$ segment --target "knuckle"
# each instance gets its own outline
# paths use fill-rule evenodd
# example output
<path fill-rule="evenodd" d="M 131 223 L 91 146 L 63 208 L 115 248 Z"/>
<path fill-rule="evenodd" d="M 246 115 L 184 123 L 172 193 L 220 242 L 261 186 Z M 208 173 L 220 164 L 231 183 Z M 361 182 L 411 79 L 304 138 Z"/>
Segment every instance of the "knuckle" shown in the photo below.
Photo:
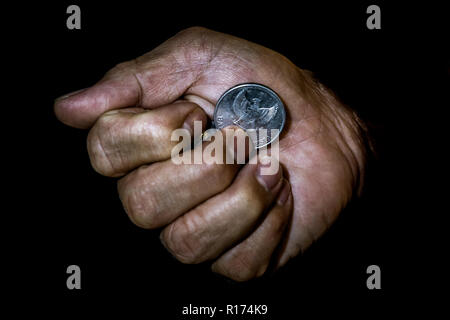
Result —
<path fill-rule="evenodd" d="M 99 118 L 89 133 L 87 140 L 87 147 L 92 166 L 97 172 L 103 175 L 112 177 L 121 175 L 121 171 L 124 167 L 126 160 L 120 150 L 121 143 L 123 142 L 123 135 L 125 123 L 124 124 L 120 117 L 115 117 L 116 113 L 109 112 L 111 113 L 106 113 Z"/>
<path fill-rule="evenodd" d="M 212 53 L 211 51 L 214 47 L 215 39 L 214 41 L 213 31 L 205 28 L 196 26 L 185 29 L 179 32 L 175 37 L 177 41 L 178 47 L 182 47 L 185 49 L 178 52 L 178 58 L 182 61 L 188 61 L 192 62 L 201 63 L 210 59 Z"/>
<path fill-rule="evenodd" d="M 152 192 L 145 188 L 135 188 L 128 186 L 126 181 L 120 180 L 118 186 L 120 199 L 127 214 L 132 222 L 139 227 L 146 229 L 153 229 L 161 226 L 160 222 L 158 218 L 159 214 L 158 205 L 155 197 Z"/>
<path fill-rule="evenodd" d="M 110 77 L 112 78 L 120 76 L 124 74 L 128 74 L 130 71 L 135 69 L 136 64 L 134 60 L 130 60 L 132 61 L 127 61 L 116 64 L 113 68 L 108 71 L 105 76 L 108 78 Z"/>
<path fill-rule="evenodd" d="M 180 36 L 189 36 L 187 37 L 193 36 L 195 37 L 201 34 L 209 33 L 210 31 L 209 29 L 199 26 L 193 26 L 182 30 L 177 34 Z"/>
<path fill-rule="evenodd" d="M 95 171 L 102 175 L 107 176 L 114 176 L 115 171 L 111 161 L 109 153 L 105 150 L 104 135 L 101 134 L 101 130 L 97 127 L 93 127 L 89 133 L 87 139 L 87 146 L 88 154 L 90 159 L 91 165 Z"/>
<path fill-rule="evenodd" d="M 171 224 L 168 229 L 164 231 L 162 239 L 163 243 L 170 253 L 178 260 L 183 263 L 188 264 L 193 264 L 201 262 L 201 247 L 198 240 L 193 236 L 195 234 L 189 224 L 185 222 L 185 218 L 182 222 L 178 221 Z"/>
<path fill-rule="evenodd" d="M 252 261 L 250 261 L 248 257 L 241 254 L 234 257 L 229 263 L 228 267 L 223 268 L 218 272 L 220 273 L 234 280 L 234 281 L 241 282 L 248 281 L 255 278 L 260 277 L 265 271 L 265 269 L 257 268 Z"/>

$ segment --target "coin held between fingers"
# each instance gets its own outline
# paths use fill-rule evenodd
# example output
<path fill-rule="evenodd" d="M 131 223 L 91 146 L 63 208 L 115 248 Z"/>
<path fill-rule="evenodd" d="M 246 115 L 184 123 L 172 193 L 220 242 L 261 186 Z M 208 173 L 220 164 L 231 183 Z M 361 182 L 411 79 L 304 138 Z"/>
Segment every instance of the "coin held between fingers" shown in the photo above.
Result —
<path fill-rule="evenodd" d="M 250 136 L 254 144 L 257 149 L 265 146 L 273 142 L 280 134 L 284 126 L 286 115 L 283 103 L 277 94 L 272 90 L 264 85 L 253 83 L 244 83 L 231 88 L 222 95 L 217 102 L 214 114 L 214 124 L 216 128 L 221 129 L 230 126 L 238 126 L 245 130 Z"/>

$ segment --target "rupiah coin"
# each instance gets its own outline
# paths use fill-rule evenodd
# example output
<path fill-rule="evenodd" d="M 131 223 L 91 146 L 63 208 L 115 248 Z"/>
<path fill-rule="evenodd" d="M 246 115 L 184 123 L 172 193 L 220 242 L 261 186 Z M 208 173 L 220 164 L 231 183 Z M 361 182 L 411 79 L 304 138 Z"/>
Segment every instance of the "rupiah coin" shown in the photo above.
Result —
<path fill-rule="evenodd" d="M 264 85 L 253 83 L 244 83 L 231 88 L 224 93 L 219 99 L 216 105 L 214 113 L 214 125 L 218 130 L 230 126 L 238 126 L 247 132 L 252 139 L 256 148 L 260 148 L 269 144 L 276 139 L 284 127 L 286 115 L 283 103 L 277 94 L 272 90 Z"/>

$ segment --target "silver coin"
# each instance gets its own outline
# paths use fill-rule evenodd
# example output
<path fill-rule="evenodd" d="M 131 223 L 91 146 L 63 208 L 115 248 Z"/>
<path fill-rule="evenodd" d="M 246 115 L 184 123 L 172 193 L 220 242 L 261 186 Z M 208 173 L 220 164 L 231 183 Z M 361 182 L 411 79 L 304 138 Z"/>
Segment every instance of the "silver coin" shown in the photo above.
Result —
<path fill-rule="evenodd" d="M 221 96 L 216 105 L 214 113 L 214 125 L 218 130 L 232 125 L 240 127 L 248 133 L 251 138 L 255 148 L 260 148 L 269 144 L 275 140 L 281 132 L 284 126 L 286 115 L 283 103 L 276 93 L 269 88 L 260 84 L 248 83 L 235 86 L 228 90 Z M 271 129 L 277 129 L 273 132 Z"/>

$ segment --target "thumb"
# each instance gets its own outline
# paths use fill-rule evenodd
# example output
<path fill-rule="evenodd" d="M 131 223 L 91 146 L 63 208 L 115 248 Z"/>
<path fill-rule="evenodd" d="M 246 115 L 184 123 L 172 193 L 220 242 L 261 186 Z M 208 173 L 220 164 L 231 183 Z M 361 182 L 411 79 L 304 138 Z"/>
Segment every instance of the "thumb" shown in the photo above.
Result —
<path fill-rule="evenodd" d="M 200 52 L 196 52 L 198 47 L 193 42 L 198 35 L 199 30 L 188 30 L 178 34 L 150 52 L 136 59 L 119 64 L 108 72 L 100 81 L 93 86 L 61 97 L 55 100 L 54 111 L 58 119 L 68 125 L 79 128 L 90 128 L 99 116 L 109 110 L 134 106 L 152 108 L 171 103 L 177 99 L 188 89 L 198 76 L 201 70 L 198 66 L 202 64 L 197 60 L 207 58 Z M 190 60 L 195 57 L 195 62 Z M 190 42 L 187 38 L 191 38 Z"/>

